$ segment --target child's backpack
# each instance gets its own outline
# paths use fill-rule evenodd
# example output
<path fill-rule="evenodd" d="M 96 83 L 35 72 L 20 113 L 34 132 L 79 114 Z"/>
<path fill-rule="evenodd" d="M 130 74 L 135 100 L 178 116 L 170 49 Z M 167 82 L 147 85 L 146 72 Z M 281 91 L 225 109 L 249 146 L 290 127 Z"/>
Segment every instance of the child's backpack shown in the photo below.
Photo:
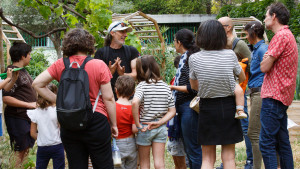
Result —
<path fill-rule="evenodd" d="M 89 61 L 93 59 L 89 56 L 85 58 L 85 59 L 81 66 L 75 61 L 70 64 L 69 58 L 63 58 L 64 66 L 65 64 L 65 69 L 62 73 L 61 78 L 59 83 L 59 87 L 57 95 L 56 105 L 57 111 L 57 117 L 59 122 L 62 127 L 66 129 L 75 131 L 80 130 L 84 130 L 87 126 L 89 119 L 91 119 L 93 113 L 92 106 L 89 95 L 89 81 L 87 72 L 84 70 L 85 64 Z M 77 68 L 72 68 L 73 63 L 77 64 Z"/>

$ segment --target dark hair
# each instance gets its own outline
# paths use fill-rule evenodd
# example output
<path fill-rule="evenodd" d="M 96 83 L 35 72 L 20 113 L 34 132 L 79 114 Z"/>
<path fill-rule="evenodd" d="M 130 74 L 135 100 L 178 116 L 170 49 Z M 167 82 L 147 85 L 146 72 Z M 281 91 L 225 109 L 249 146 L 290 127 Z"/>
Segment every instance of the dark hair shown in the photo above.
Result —
<path fill-rule="evenodd" d="M 116 81 L 115 85 L 116 91 L 117 89 L 118 96 L 129 98 L 133 95 L 135 88 L 135 83 L 134 79 L 130 76 L 126 75 L 121 75 L 123 76 L 119 76 Z"/>
<path fill-rule="evenodd" d="M 23 42 L 14 42 L 12 46 L 9 51 L 9 52 L 12 62 L 17 62 L 21 60 L 23 55 L 26 58 L 29 52 L 30 53 L 32 51 L 32 47 L 29 45 Z"/>
<path fill-rule="evenodd" d="M 155 56 L 149 55 L 145 55 L 137 59 L 136 64 L 137 78 L 138 82 L 145 81 L 148 83 L 151 83 L 150 79 L 154 80 L 155 83 L 160 80 L 161 80 L 160 71 L 160 70 L 159 66 L 154 57 Z"/>
<path fill-rule="evenodd" d="M 290 15 L 289 11 L 288 10 L 285 5 L 281 4 L 283 3 L 277 2 L 279 3 L 274 3 L 267 7 L 267 10 L 269 10 L 269 14 L 272 16 L 275 12 L 276 19 L 277 18 L 279 23 L 283 25 L 287 25 L 289 21 Z"/>
<path fill-rule="evenodd" d="M 64 38 L 62 44 L 62 50 L 64 55 L 69 57 L 79 52 L 83 52 L 83 53 L 91 55 L 94 54 L 95 48 L 94 46 L 95 42 L 95 38 L 87 31 L 83 29 L 77 28 L 67 32 L 67 33 Z"/>
<path fill-rule="evenodd" d="M 188 50 L 187 55 L 186 63 L 188 63 L 188 59 L 190 55 L 199 51 L 200 51 L 199 47 L 195 44 L 195 39 L 194 34 L 191 30 L 187 29 L 183 29 L 179 30 L 175 35 L 175 39 L 178 41 L 176 42 L 180 41 L 180 42 L 183 46 L 184 48 Z"/>
<path fill-rule="evenodd" d="M 245 26 L 244 30 L 248 32 L 249 36 L 249 38 L 254 40 L 256 36 L 257 37 L 260 39 L 263 39 L 264 29 L 264 27 L 260 22 L 256 21 L 252 21 L 248 23 Z"/>
<path fill-rule="evenodd" d="M 109 33 L 108 33 L 105 38 L 104 46 L 110 46 L 112 41 L 112 35 Z"/>
<path fill-rule="evenodd" d="M 174 60 L 174 65 L 177 69 L 178 68 L 181 56 L 179 55 L 175 57 Z"/>
<path fill-rule="evenodd" d="M 55 104 L 43 98 L 42 96 L 38 95 L 37 102 L 37 104 L 39 108 L 44 109 L 52 105 L 53 105 Z M 57 94 L 57 90 L 58 90 L 57 86 L 52 83 L 49 83 L 47 86 L 47 88 L 55 94 Z"/>
<path fill-rule="evenodd" d="M 216 20 L 208 20 L 206 21 L 201 23 L 196 34 L 196 43 L 199 47 L 204 49 L 207 50 L 220 50 L 225 48 L 227 43 L 227 36 L 225 30 L 220 22 Z"/>

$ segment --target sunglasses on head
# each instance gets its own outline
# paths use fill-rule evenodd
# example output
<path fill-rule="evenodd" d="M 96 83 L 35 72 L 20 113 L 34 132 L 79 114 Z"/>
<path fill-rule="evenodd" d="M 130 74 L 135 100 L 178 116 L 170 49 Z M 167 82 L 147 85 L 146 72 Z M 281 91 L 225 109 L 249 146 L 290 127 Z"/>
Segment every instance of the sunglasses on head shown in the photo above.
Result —
<path fill-rule="evenodd" d="M 127 24 L 123 22 L 119 22 L 119 23 L 112 27 L 110 31 L 110 32 L 119 25 L 121 25 L 121 27 L 126 27 L 127 25 Z"/>

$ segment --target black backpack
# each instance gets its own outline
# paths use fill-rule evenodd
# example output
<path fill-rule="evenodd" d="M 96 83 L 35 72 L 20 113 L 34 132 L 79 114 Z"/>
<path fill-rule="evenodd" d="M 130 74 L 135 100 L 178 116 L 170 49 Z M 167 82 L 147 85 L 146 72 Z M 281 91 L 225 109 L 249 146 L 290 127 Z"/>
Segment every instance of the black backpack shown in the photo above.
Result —
<path fill-rule="evenodd" d="M 91 119 L 93 113 L 92 106 L 89 95 L 89 81 L 87 72 L 84 70 L 85 64 L 89 61 L 93 59 L 88 56 L 84 61 L 81 66 L 75 61 L 70 64 L 69 58 L 63 58 L 64 66 L 65 64 L 65 69 L 62 73 L 59 84 L 59 88 L 58 90 L 56 103 L 57 115 L 58 120 L 62 128 L 69 130 L 77 131 L 80 130 L 84 130 L 87 126 L 89 119 Z M 73 63 L 77 64 L 77 68 L 72 68 Z"/>

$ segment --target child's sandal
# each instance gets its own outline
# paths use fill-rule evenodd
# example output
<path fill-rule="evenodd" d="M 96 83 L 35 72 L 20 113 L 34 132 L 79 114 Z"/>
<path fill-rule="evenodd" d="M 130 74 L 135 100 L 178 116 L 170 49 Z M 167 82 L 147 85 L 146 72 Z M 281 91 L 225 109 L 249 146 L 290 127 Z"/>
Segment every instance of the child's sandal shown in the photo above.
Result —
<path fill-rule="evenodd" d="M 247 114 L 243 111 L 245 110 L 239 109 L 237 109 L 235 116 L 236 119 L 242 119 L 247 118 Z"/>

